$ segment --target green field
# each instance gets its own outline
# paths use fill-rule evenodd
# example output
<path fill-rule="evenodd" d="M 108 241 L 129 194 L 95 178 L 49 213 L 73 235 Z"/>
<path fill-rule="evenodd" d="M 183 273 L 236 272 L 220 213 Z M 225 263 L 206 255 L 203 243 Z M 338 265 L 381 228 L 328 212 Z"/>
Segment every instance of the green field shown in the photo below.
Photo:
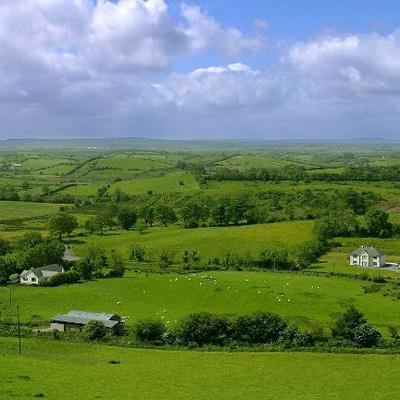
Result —
<path fill-rule="evenodd" d="M 129 273 L 123 278 L 117 279 L 105 279 L 79 284 L 54 288 L 38 287 L 15 287 L 12 291 L 13 306 L 9 306 L 9 289 L 0 287 L 0 309 L 2 317 L 15 319 L 15 305 L 20 305 L 22 321 L 48 325 L 50 318 L 59 313 L 64 313 L 74 309 L 88 310 L 102 312 L 115 312 L 123 316 L 129 317 L 129 325 L 136 319 L 147 318 L 162 318 L 167 325 L 173 325 L 176 320 L 193 312 L 207 311 L 225 315 L 233 315 L 255 311 L 271 311 L 279 313 L 293 322 L 308 328 L 327 328 L 342 311 L 350 304 L 354 304 L 364 312 L 370 322 L 384 330 L 389 325 L 400 326 L 400 303 L 393 295 L 385 295 L 385 287 L 375 293 L 364 294 L 364 288 L 372 283 L 357 280 L 336 277 L 310 276 L 285 272 L 214 272 L 184 275 L 170 274 L 160 275 Z"/>
<path fill-rule="evenodd" d="M 212 227 L 193 229 L 184 229 L 178 226 L 160 227 L 149 228 L 144 234 L 133 231 L 117 231 L 105 232 L 104 236 L 93 235 L 79 238 L 73 242 L 77 255 L 81 254 L 85 246 L 92 243 L 98 244 L 109 249 L 118 249 L 127 258 L 130 248 L 137 243 L 149 249 L 170 248 L 177 252 L 179 258 L 184 250 L 197 250 L 202 257 L 222 256 L 229 252 L 236 254 L 242 254 L 250 252 L 256 255 L 262 250 L 271 245 L 278 245 L 289 248 L 311 237 L 312 223 L 308 221 L 293 221 L 280 223 L 230 227 Z"/>
<path fill-rule="evenodd" d="M 0 223 L 4 220 L 10 220 L 39 217 L 46 216 L 58 211 L 61 206 L 56 204 L 36 203 L 17 202 L 11 201 L 0 201 Z"/>
<path fill-rule="evenodd" d="M 23 340 L 23 355 L 17 355 L 17 340 L 0 338 L 0 399 L 23 398 L 33 398 L 41 394 L 50 400 L 63 399 L 67 400 L 96 399 L 201 400 L 217 399 L 236 400 L 320 400 L 341 400 L 345 399 L 360 400 L 385 400 L 395 398 L 395 378 L 400 371 L 400 356 L 315 354 L 303 353 L 207 353 L 183 351 L 165 351 L 126 349 L 96 345 L 88 345 L 39 340 Z M 109 364 L 111 360 L 120 361 L 117 365 Z"/>

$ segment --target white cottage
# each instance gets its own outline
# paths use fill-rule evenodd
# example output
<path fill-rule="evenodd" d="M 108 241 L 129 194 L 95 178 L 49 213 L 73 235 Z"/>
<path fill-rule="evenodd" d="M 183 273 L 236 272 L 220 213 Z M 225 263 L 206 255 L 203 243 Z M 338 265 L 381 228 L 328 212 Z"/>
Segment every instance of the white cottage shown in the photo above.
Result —
<path fill-rule="evenodd" d="M 23 271 L 20 276 L 20 283 L 27 285 L 39 285 L 44 283 L 48 279 L 58 273 L 64 273 L 64 268 L 57 264 L 56 264 L 46 266 Z"/>
<path fill-rule="evenodd" d="M 350 265 L 355 266 L 368 267 L 373 268 L 377 268 L 385 266 L 385 255 L 375 248 L 362 245 L 362 246 L 355 250 L 350 256 Z"/>

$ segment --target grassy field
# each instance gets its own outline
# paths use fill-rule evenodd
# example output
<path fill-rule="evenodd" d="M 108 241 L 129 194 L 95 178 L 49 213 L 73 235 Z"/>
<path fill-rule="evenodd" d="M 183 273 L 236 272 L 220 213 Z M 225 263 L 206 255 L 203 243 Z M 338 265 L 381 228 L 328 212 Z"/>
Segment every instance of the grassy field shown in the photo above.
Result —
<path fill-rule="evenodd" d="M 0 201 L 0 222 L 4 220 L 16 219 L 31 218 L 44 216 L 49 215 L 59 210 L 60 205 L 55 204 L 37 203 L 23 202 L 5 201 Z"/>
<path fill-rule="evenodd" d="M 211 399 L 230 400 L 320 400 L 366 399 L 383 400 L 395 398 L 395 378 L 400 372 L 400 356 L 367 355 L 363 356 L 349 355 L 294 353 L 208 353 L 181 351 L 165 351 L 126 349 L 96 345 L 67 343 L 39 340 L 24 340 L 22 355 L 16 354 L 17 344 L 15 339 L 0 339 L 0 399 L 23 398 L 34 398 L 41 394 L 51 400 L 111 399 L 182 400 L 207 400 Z M 110 360 L 118 360 L 119 364 L 109 364 Z"/>
<path fill-rule="evenodd" d="M 15 319 L 15 306 L 20 305 L 22 322 L 34 322 L 46 326 L 54 315 L 76 309 L 104 312 L 115 312 L 122 316 L 127 316 L 131 325 L 136 319 L 147 318 L 162 319 L 168 325 L 173 325 L 176 320 L 193 312 L 206 311 L 227 315 L 257 311 L 273 311 L 304 327 L 313 328 L 327 328 L 342 311 L 350 304 L 354 304 L 365 313 L 369 321 L 385 331 L 388 325 L 400 326 L 400 302 L 393 295 L 385 295 L 385 289 L 390 285 L 384 285 L 377 292 L 365 294 L 363 289 L 373 284 L 358 280 L 335 277 L 311 276 L 286 272 L 217 272 L 183 275 L 171 274 L 157 275 L 128 272 L 126 277 L 117 279 L 105 279 L 79 284 L 54 288 L 38 287 L 16 287 L 12 289 L 12 298 L 13 306 L 9 307 L 9 288 L 0 288 L 0 310 L 3 318 Z"/>
<path fill-rule="evenodd" d="M 98 236 L 94 235 L 78 238 L 74 242 L 74 249 L 77 255 L 81 254 L 85 246 L 92 243 L 98 244 L 109 249 L 113 248 L 118 250 L 127 258 L 130 248 L 135 244 L 139 244 L 149 249 L 169 248 L 174 250 L 179 258 L 184 250 L 197 250 L 202 257 L 222 256 L 229 252 L 236 254 L 242 254 L 252 252 L 255 256 L 262 250 L 271 245 L 280 245 L 284 247 L 291 247 L 311 237 L 312 221 L 295 221 L 288 222 L 232 227 L 212 227 L 193 229 L 184 229 L 178 226 L 160 227 L 154 227 L 149 229 L 143 234 L 133 231 L 117 231 L 105 232 L 105 236 Z"/>

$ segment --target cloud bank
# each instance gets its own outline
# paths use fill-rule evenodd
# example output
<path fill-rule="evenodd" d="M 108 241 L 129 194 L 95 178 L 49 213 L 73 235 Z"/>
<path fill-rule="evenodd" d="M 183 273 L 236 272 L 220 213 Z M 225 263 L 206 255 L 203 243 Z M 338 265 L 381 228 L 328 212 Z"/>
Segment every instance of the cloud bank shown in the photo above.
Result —
<path fill-rule="evenodd" d="M 259 70 L 251 65 L 251 55 L 256 54 L 260 57 L 269 53 L 268 41 L 257 33 L 251 34 L 221 24 L 197 5 L 182 4 L 180 17 L 173 18 L 164 0 L 121 0 L 114 2 L 106 0 L 3 0 L 0 5 L 0 137 L 108 137 L 117 136 L 203 138 L 308 138 L 385 136 L 398 138 L 400 121 L 400 30 L 386 36 L 373 33 L 366 35 L 330 35 L 282 47 L 280 56 L 265 69 Z M 176 72 L 175 63 L 187 60 L 197 60 L 210 53 L 219 63 L 199 67 L 187 72 Z"/>

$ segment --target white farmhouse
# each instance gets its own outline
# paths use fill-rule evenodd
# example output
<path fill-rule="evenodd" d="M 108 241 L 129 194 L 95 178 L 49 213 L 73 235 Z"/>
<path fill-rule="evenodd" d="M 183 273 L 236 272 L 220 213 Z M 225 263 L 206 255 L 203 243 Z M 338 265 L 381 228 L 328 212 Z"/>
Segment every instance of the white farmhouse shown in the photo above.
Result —
<path fill-rule="evenodd" d="M 385 255 L 383 254 L 375 248 L 363 245 L 351 253 L 350 258 L 350 265 L 355 266 L 368 267 L 373 268 L 377 268 L 385 266 Z"/>
<path fill-rule="evenodd" d="M 64 273 L 64 268 L 57 264 L 56 264 L 46 266 L 23 271 L 20 276 L 20 283 L 27 285 L 39 285 L 44 283 L 48 279 L 58 273 Z"/>

